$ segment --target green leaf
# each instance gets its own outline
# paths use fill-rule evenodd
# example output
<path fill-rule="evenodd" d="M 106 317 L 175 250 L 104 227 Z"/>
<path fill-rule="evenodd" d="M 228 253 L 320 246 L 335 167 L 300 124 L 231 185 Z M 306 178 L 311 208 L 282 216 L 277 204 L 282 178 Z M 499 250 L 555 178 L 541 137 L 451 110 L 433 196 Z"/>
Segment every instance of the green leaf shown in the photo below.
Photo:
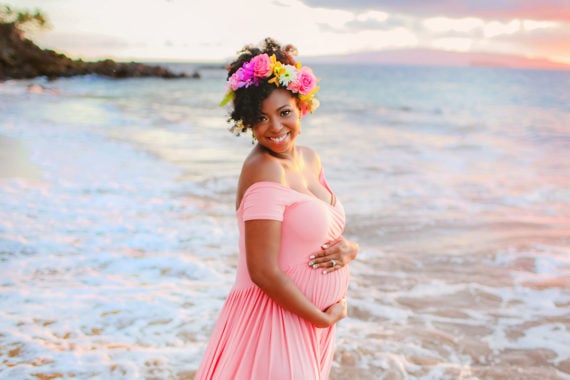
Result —
<path fill-rule="evenodd" d="M 222 106 L 224 106 L 229 102 L 234 99 L 235 95 L 235 93 L 231 90 L 229 90 L 226 94 L 222 101 L 221 101 L 219 105 Z"/>

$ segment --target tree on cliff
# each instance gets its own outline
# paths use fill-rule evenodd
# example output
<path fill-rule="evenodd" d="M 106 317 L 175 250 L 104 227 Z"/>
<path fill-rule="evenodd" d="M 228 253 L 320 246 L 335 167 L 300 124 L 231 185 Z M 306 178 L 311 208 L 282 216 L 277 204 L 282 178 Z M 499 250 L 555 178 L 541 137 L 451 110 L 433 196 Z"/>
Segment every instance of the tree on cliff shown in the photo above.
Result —
<path fill-rule="evenodd" d="M 39 9 L 32 12 L 25 10 L 16 10 L 6 5 L 0 5 L 0 81 L 7 79 L 25 79 L 43 76 L 51 79 L 59 77 L 66 77 L 82 75 L 95 74 L 115 78 L 140 77 L 182 78 L 189 76 L 183 73 L 177 74 L 165 68 L 158 66 L 152 66 L 134 62 L 126 63 L 118 63 L 109 59 L 96 62 L 85 62 L 81 60 L 73 60 L 62 54 L 49 50 L 42 49 L 28 39 L 24 38 L 24 34 L 28 31 L 47 28 L 49 24 L 45 15 Z M 200 77 L 195 72 L 192 77 Z"/>
<path fill-rule="evenodd" d="M 0 23 L 9 24 L 13 24 L 16 29 L 21 33 L 28 31 L 28 29 L 44 29 L 49 27 L 49 22 L 45 15 L 38 9 L 32 12 L 27 10 L 17 10 L 7 5 L 0 5 Z"/>

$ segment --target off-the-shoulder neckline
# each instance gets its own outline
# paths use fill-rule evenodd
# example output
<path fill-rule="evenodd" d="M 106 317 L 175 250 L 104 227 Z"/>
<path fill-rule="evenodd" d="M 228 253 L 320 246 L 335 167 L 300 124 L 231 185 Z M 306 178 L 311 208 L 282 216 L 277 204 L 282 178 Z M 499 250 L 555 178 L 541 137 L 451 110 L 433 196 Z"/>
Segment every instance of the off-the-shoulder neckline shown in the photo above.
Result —
<path fill-rule="evenodd" d="M 235 212 L 239 212 L 242 208 L 244 199 L 249 191 L 254 187 L 258 187 L 262 185 L 268 185 L 278 187 L 287 190 L 289 190 L 295 193 L 300 194 L 323 203 L 330 207 L 335 208 L 337 204 L 337 199 L 334 193 L 329 187 L 328 184 L 324 183 L 323 184 L 331 196 L 331 200 L 334 201 L 334 204 L 325 201 L 313 195 L 303 192 L 294 189 L 283 184 L 278 182 L 268 181 L 257 181 L 252 184 L 245 190 L 241 200 L 239 206 Z"/>

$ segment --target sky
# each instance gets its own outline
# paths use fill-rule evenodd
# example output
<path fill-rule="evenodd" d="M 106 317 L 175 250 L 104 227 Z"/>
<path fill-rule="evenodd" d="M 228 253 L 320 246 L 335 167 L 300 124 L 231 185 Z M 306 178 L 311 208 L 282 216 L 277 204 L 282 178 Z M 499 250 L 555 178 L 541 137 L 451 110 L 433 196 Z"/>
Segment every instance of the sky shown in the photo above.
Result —
<path fill-rule="evenodd" d="M 40 46 L 62 52 L 75 58 L 92 59 L 111 58 L 121 60 L 164 61 L 222 61 L 232 57 L 246 44 L 259 42 L 269 36 L 284 44 L 291 43 L 298 48 L 300 57 L 324 56 L 366 52 L 424 49 L 448 52 L 500 54 L 570 65 L 570 0 L 294 0 L 7 0 L 0 0 L 0 4 L 7 4 L 20 9 L 41 9 L 51 22 L 51 29 L 29 36 Z"/>

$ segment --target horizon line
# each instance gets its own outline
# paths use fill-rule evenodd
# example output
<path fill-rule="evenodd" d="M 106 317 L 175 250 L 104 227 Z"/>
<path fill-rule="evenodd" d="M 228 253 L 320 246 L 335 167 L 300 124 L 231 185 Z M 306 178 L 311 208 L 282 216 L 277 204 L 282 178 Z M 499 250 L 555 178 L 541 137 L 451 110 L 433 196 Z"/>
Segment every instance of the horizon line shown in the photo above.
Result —
<path fill-rule="evenodd" d="M 321 55 L 301 55 L 299 60 L 315 64 L 363 64 L 386 65 L 418 66 L 451 67 L 479 67 L 557 71 L 570 71 L 570 64 L 539 57 L 527 57 L 516 55 L 500 53 L 476 52 L 464 52 L 440 50 L 421 48 L 413 48 L 411 49 L 399 49 L 355 52 Z M 220 65 L 226 64 L 236 57 L 231 57 L 220 59 L 162 58 L 136 58 L 120 57 L 110 58 L 97 58 L 96 60 L 112 59 L 122 62 L 167 63 L 205 64 Z M 413 55 L 422 55 L 423 60 L 419 60 Z"/>

